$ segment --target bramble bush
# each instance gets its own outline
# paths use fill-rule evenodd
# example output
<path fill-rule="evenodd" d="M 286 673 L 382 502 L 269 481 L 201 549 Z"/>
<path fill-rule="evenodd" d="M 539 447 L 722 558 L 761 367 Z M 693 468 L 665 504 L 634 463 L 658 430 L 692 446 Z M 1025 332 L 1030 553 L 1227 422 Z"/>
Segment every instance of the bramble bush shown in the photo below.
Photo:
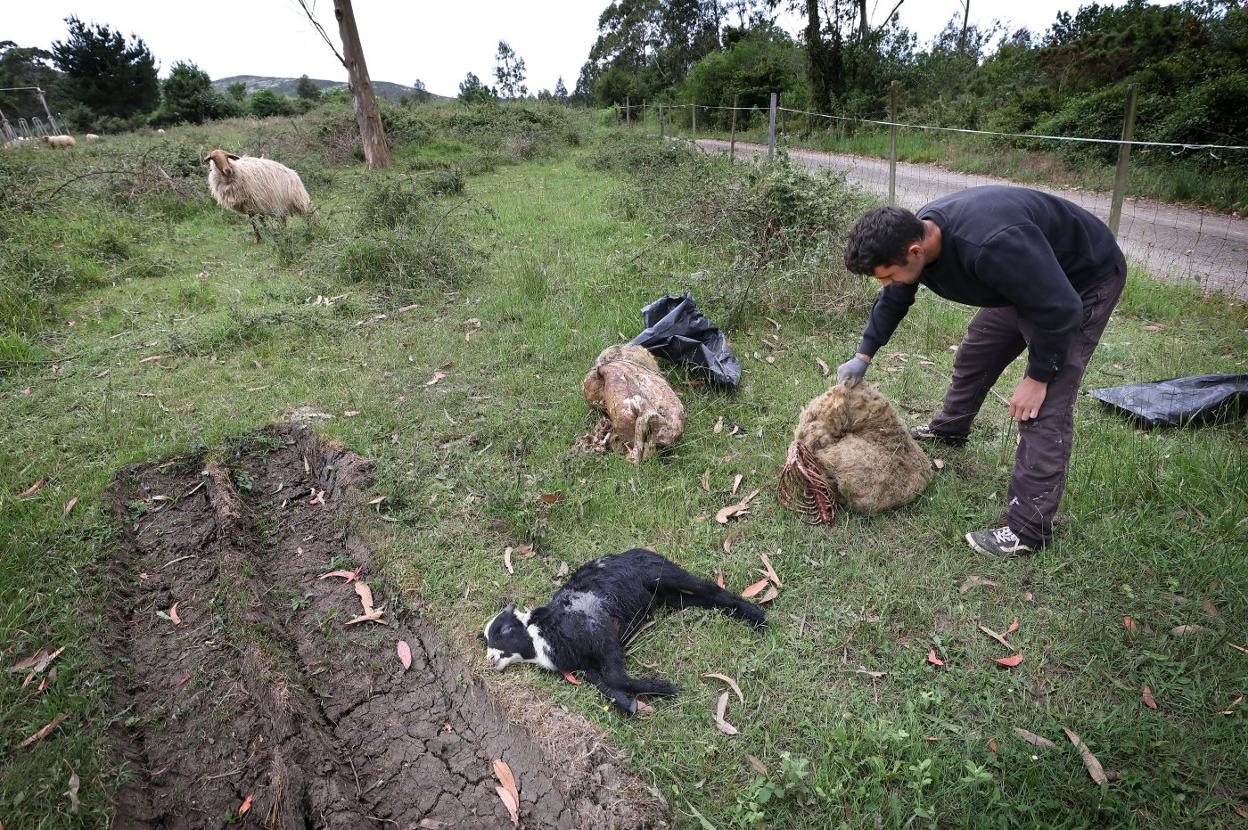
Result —
<path fill-rule="evenodd" d="M 617 135 L 599 144 L 584 162 L 593 169 L 613 171 L 624 175 L 632 187 L 620 197 L 618 207 L 626 216 L 647 218 L 660 226 L 667 235 L 716 247 L 720 265 L 688 276 L 690 287 L 701 297 L 726 310 L 721 320 L 729 326 L 747 317 L 774 312 L 842 313 L 864 300 L 858 277 L 846 273 L 842 260 L 845 236 L 872 199 L 847 187 L 842 176 L 811 176 L 782 154 L 774 160 L 736 164 L 721 156 L 709 156 L 687 144 Z"/>

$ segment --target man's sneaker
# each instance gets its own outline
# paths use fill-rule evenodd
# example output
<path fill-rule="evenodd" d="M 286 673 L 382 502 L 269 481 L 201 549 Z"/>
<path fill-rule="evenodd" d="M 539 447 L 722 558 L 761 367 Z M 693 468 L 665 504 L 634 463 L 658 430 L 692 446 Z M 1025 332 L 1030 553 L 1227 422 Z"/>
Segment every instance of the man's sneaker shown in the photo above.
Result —
<path fill-rule="evenodd" d="M 1034 553 L 1036 547 L 1025 543 L 1007 526 L 997 528 L 989 528 L 976 531 L 966 534 L 965 538 L 969 545 L 981 554 L 997 557 L 1013 557 Z"/>
<path fill-rule="evenodd" d="M 935 443 L 958 447 L 966 445 L 968 436 L 934 431 L 929 423 L 910 427 L 909 432 L 912 438 L 921 443 Z"/>

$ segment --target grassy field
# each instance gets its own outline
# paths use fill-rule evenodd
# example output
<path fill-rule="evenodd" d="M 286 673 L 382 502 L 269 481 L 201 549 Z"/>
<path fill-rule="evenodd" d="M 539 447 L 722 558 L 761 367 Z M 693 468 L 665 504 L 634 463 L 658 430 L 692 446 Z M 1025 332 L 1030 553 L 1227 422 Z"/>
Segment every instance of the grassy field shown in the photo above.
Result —
<path fill-rule="evenodd" d="M 1110 192 L 1114 185 L 1115 163 L 1089 153 L 1077 158 L 1062 153 L 1064 142 L 1038 140 L 1016 143 L 988 136 L 936 132 L 901 128 L 897 136 L 897 159 L 905 162 L 933 164 L 953 171 L 1004 178 L 1017 182 Z M 1188 163 L 1178 163 L 1168 148 L 1134 148 L 1126 194 L 1168 202 L 1189 204 L 1226 213 L 1243 213 L 1248 207 L 1244 176 L 1230 167 L 1216 174 Z M 819 121 L 816 129 L 805 128 L 805 116 L 786 114 L 778 140 L 783 146 L 888 159 L 889 137 L 887 129 L 868 126 L 851 133 L 834 122 Z M 736 133 L 739 141 L 767 144 L 766 112 L 761 125 Z M 705 129 L 705 121 L 697 136 L 729 139 L 729 129 Z M 671 134 L 694 137 L 687 121 L 669 126 Z M 658 131 L 657 118 L 652 117 L 646 122 L 651 131 Z"/>
<path fill-rule="evenodd" d="M 593 423 L 578 384 L 600 349 L 638 333 L 645 302 L 728 273 L 723 246 L 666 225 L 662 192 L 585 161 L 604 134 L 582 126 L 589 149 L 552 144 L 548 152 L 526 152 L 511 138 L 483 151 L 481 135 L 459 125 L 454 137 L 412 130 L 395 171 L 374 175 L 352 160 L 331 163 L 297 140 L 307 123 L 279 121 L 172 130 L 165 136 L 136 136 L 87 160 L 101 169 L 144 151 L 193 159 L 206 146 L 281 150 L 303 170 L 321 219 L 251 244 L 245 222 L 196 195 L 144 191 L 117 203 L 74 189 L 2 223 L 7 260 L 60 269 L 7 318 L 0 374 L 0 652 L 7 667 L 42 647 L 61 648 L 56 679 L 41 694 L 12 672 L 0 684 L 0 820 L 9 828 L 108 826 L 109 800 L 122 776 L 105 734 L 128 716 L 109 705 L 115 659 L 95 646 L 107 624 L 107 564 L 114 519 L 102 497 L 114 469 L 218 443 L 303 411 L 322 433 L 375 460 L 384 516 L 372 533 L 386 570 L 459 649 L 477 655 L 480 624 L 507 601 L 543 604 L 560 565 L 643 544 L 738 590 L 755 580 L 766 552 L 784 583 L 765 634 L 696 610 L 663 617 L 630 647 L 630 671 L 672 678 L 682 693 L 634 720 L 619 717 L 594 690 L 524 666 L 489 680 L 510 694 L 540 695 L 597 721 L 688 828 L 1230 826 L 1248 811 L 1248 757 L 1242 750 L 1248 707 L 1248 625 L 1248 481 L 1245 421 L 1147 433 L 1084 401 L 1058 542 L 1034 558 L 1000 563 L 975 557 L 961 535 L 998 520 L 1015 444 L 1005 407 L 990 397 L 967 448 L 943 452 L 944 469 L 916 504 L 875 518 L 839 514 L 833 527 L 812 528 L 776 506 L 772 488 L 800 406 L 827 387 L 815 358 L 836 365 L 853 351 L 872 287 L 852 281 L 838 312 L 762 286 L 749 305 L 733 307 L 731 290 L 709 291 L 701 305 L 713 321 L 737 311 L 729 336 L 745 370 L 736 394 L 718 393 L 671 369 L 690 417 L 684 439 L 671 451 L 641 465 L 571 449 Z M 1135 273 L 1084 382 L 1089 387 L 1202 372 L 1245 371 L 1248 312 Z M 937 408 L 969 310 L 930 297 L 917 305 L 869 376 L 915 422 Z M 711 671 L 735 677 L 746 699 L 727 710 L 740 735 L 721 735 L 712 722 L 722 684 Z M 714 522 L 738 474 L 742 492 L 763 491 L 731 529 Z M 1095 785 L 1061 727 L 1077 732 L 1115 780 Z M 1002 631 L 1017 617 L 1018 668 L 996 666 L 1005 649 L 976 626 Z M 469 158 L 473 175 L 430 191 L 419 182 Z M 506 572 L 502 550 L 526 542 L 537 552 Z M 70 176 L 41 156 L 41 193 Z M 69 716 L 46 738 L 26 748 L 21 742 L 61 713 Z M 1023 743 L 1015 726 L 1055 741 L 1049 750 Z M 72 773 L 81 779 L 79 812 L 64 794 Z M 184 180 L 203 186 L 198 166 Z"/>

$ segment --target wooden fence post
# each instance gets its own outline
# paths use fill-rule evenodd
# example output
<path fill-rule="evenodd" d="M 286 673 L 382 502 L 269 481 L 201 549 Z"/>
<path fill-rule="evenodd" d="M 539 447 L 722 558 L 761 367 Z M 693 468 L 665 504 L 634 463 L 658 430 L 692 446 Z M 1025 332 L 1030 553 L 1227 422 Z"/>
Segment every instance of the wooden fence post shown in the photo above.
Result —
<path fill-rule="evenodd" d="M 776 119 L 778 99 L 778 93 L 772 92 L 770 96 L 768 136 L 768 157 L 771 158 L 775 156 L 776 142 Z"/>
<path fill-rule="evenodd" d="M 1136 109 L 1136 84 L 1129 83 L 1127 89 L 1125 112 L 1120 144 L 1108 223 L 1109 228 L 1117 239 L 1119 231 L 1122 207 L 1129 175 L 1129 159 L 1133 134 Z"/>
<path fill-rule="evenodd" d="M 691 116 L 691 128 L 694 140 L 697 138 L 697 106 L 696 101 L 692 103 Z"/>
<path fill-rule="evenodd" d="M 665 138 L 665 132 L 664 105 L 660 103 L 658 106 L 658 120 L 659 124 L 660 138 Z"/>
<path fill-rule="evenodd" d="M 738 95 L 734 94 L 731 118 L 730 149 L 730 160 L 735 160 L 735 136 L 737 121 Z"/>
<path fill-rule="evenodd" d="M 629 96 L 626 95 L 625 113 L 626 115 L 626 126 L 631 127 L 631 104 Z"/>
<path fill-rule="evenodd" d="M 890 83 L 890 119 L 891 124 L 890 129 L 889 152 L 889 195 L 888 202 L 889 206 L 896 206 L 896 200 L 897 127 L 897 106 L 898 84 L 895 80 Z"/>

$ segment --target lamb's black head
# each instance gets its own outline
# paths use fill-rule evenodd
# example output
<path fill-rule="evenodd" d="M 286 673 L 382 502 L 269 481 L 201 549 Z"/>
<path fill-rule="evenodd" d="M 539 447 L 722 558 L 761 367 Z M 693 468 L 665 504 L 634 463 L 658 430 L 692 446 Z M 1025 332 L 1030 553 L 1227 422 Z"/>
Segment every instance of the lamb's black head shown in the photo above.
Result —
<path fill-rule="evenodd" d="M 531 661 L 536 658 L 536 648 L 527 627 L 530 612 L 516 612 L 514 601 L 501 611 L 486 624 L 483 635 L 487 650 L 487 659 L 491 667 L 500 671 L 515 662 Z"/>

